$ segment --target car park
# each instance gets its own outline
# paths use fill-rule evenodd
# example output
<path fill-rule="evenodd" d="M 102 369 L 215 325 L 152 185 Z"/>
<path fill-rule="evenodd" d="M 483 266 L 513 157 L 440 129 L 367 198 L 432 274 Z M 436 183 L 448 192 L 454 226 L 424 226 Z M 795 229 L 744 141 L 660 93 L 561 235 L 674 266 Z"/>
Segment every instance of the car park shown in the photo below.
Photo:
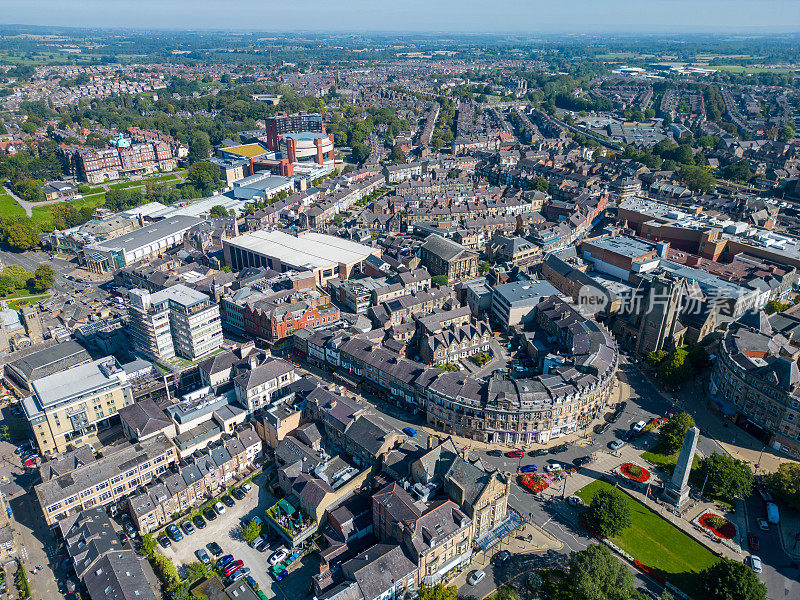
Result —
<path fill-rule="evenodd" d="M 418 434 L 417 433 L 415 429 L 411 427 L 405 427 L 401 430 L 409 437 L 414 437 Z"/>
<path fill-rule="evenodd" d="M 233 507 L 235 505 L 235 501 L 228 495 L 224 495 L 221 499 L 221 500 L 225 506 L 229 507 Z"/>
<path fill-rule="evenodd" d="M 755 555 L 750 556 L 751 567 L 755 573 L 761 573 L 763 569 L 761 560 L 759 556 Z"/>
<path fill-rule="evenodd" d="M 615 439 L 617 440 L 614 440 L 608 444 L 609 448 L 613 450 L 618 450 L 622 448 L 625 444 L 625 441 L 619 439 Z"/>
<path fill-rule="evenodd" d="M 206 545 L 206 546 L 210 553 L 215 557 L 219 557 L 222 553 L 222 549 L 217 542 L 212 542 Z"/>
<path fill-rule="evenodd" d="M 548 454 L 548 450 L 544 448 L 539 448 L 541 449 L 534 450 L 529 452 L 528 455 L 531 457 L 539 457 L 544 456 Z"/>
<path fill-rule="evenodd" d="M 524 452 L 520 450 L 514 450 L 506 453 L 506 456 L 510 458 L 520 458 L 524 457 Z"/>
<path fill-rule="evenodd" d="M 243 560 L 237 560 L 224 567 L 223 574 L 227 577 L 229 577 L 235 572 L 243 566 Z"/>
<path fill-rule="evenodd" d="M 549 473 L 552 472 L 559 471 L 563 471 L 564 469 L 562 465 L 558 463 L 554 463 L 546 465 L 545 464 L 544 470 Z"/>
<path fill-rule="evenodd" d="M 206 522 L 204 518 L 200 515 L 196 515 L 192 520 L 193 523 L 195 527 L 199 530 L 204 529 L 206 526 Z"/>
<path fill-rule="evenodd" d="M 240 501 L 245 498 L 245 495 L 240 488 L 234 488 L 231 492 L 231 494 L 235 499 Z"/>
<path fill-rule="evenodd" d="M 468 582 L 470 586 L 475 586 L 483 580 L 486 576 L 485 570 L 475 570 L 468 578 Z"/>
<path fill-rule="evenodd" d="M 518 468 L 518 472 L 521 473 L 528 473 L 537 472 L 538 469 L 536 465 L 532 464 L 528 465 L 525 465 L 521 467 Z"/>
<path fill-rule="evenodd" d="M 760 542 L 759 537 L 755 534 L 749 533 L 747 537 L 748 543 L 750 550 L 755 552 L 760 550 Z"/>
<path fill-rule="evenodd" d="M 275 565 L 283 561 L 288 555 L 288 551 L 285 547 L 280 547 L 270 556 L 269 561 L 270 565 Z"/>
<path fill-rule="evenodd" d="M 191 521 L 187 520 L 181 524 L 181 528 L 185 534 L 190 535 L 194 533 L 195 529 Z"/>
<path fill-rule="evenodd" d="M 208 553 L 205 548 L 201 548 L 195 551 L 195 556 L 204 564 L 208 564 L 212 561 Z"/>
<path fill-rule="evenodd" d="M 217 518 L 217 514 L 212 507 L 208 507 L 207 508 L 203 510 L 203 515 L 207 521 L 213 521 Z"/>
<path fill-rule="evenodd" d="M 214 510 L 218 515 L 222 515 L 225 514 L 226 510 L 225 506 L 220 502 L 216 502 L 214 506 Z"/>
<path fill-rule="evenodd" d="M 178 527 L 174 524 L 170 524 L 166 529 L 166 531 L 169 536 L 173 541 L 177 542 L 183 540 L 183 535 Z"/>
<path fill-rule="evenodd" d="M 162 534 L 158 537 L 158 541 L 160 545 L 164 548 L 171 546 L 171 540 L 167 536 Z"/>

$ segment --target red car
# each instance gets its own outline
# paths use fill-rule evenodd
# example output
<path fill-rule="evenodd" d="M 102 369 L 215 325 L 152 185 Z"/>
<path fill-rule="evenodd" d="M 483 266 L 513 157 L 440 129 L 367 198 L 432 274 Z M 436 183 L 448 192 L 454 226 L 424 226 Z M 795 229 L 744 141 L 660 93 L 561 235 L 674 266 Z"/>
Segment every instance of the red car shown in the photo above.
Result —
<path fill-rule="evenodd" d="M 244 565 L 243 560 L 238 560 L 231 563 L 224 568 L 223 572 L 226 577 L 228 577 L 234 573 Z"/>
<path fill-rule="evenodd" d="M 760 551 L 760 541 L 758 536 L 750 532 L 747 537 L 749 547 L 751 551 Z"/>
<path fill-rule="evenodd" d="M 524 457 L 524 452 L 521 450 L 513 450 L 515 451 L 511 451 L 507 452 L 506 456 L 510 458 L 520 458 Z"/>

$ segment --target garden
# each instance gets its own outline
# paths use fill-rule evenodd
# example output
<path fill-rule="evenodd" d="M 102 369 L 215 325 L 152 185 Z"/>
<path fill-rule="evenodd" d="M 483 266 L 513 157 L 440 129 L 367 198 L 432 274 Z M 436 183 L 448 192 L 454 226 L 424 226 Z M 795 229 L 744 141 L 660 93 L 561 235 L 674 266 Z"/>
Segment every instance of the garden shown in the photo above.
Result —
<path fill-rule="evenodd" d="M 621 497 L 626 505 L 630 516 L 630 524 L 607 539 L 633 558 L 636 565 L 670 582 L 691 595 L 697 591 L 699 583 L 698 574 L 703 570 L 719 561 L 713 552 L 629 495 L 617 489 L 612 485 L 604 481 L 594 481 L 577 492 L 587 505 L 591 505 L 593 498 L 603 492 Z"/>
<path fill-rule="evenodd" d="M 651 477 L 650 473 L 647 469 L 635 464 L 627 462 L 622 464 L 619 469 L 620 473 L 626 478 L 639 483 L 645 483 L 649 481 Z"/>
<path fill-rule="evenodd" d="M 715 536 L 724 540 L 731 540 L 735 538 L 737 534 L 737 529 L 735 525 L 720 515 L 710 510 L 708 510 L 697 517 L 696 521 L 699 526 L 709 531 Z"/>

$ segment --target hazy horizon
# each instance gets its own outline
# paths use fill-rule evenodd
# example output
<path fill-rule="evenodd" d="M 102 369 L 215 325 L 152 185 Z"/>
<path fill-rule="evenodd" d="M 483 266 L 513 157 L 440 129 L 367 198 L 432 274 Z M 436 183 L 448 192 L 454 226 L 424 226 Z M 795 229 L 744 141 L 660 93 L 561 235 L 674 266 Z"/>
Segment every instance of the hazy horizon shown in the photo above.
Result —
<path fill-rule="evenodd" d="M 119 0 L 10 0 L 4 3 L 2 25 L 220 31 L 374 33 L 526 34 L 613 33 L 617 34 L 766 33 L 800 32 L 800 3 L 796 0 L 617 0 L 574 0 L 561 4 L 540 0 L 511 0 L 501 3 L 488 3 L 475 0 L 442 0 L 435 2 L 408 0 L 402 4 L 368 0 L 341 0 L 337 3 L 312 0 L 296 4 L 251 0 L 232 3 L 219 0 L 139 0 L 135 2 Z"/>

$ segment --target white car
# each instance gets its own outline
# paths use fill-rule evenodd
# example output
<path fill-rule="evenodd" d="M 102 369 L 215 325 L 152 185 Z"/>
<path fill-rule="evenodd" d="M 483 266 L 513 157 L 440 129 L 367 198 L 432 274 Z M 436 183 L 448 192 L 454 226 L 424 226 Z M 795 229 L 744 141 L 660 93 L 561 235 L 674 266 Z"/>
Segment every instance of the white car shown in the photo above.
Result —
<path fill-rule="evenodd" d="M 269 563 L 272 565 L 275 565 L 283 561 L 288 555 L 288 551 L 285 547 L 281 547 L 275 551 L 269 559 Z"/>
<path fill-rule="evenodd" d="M 475 570 L 468 578 L 468 583 L 472 586 L 474 586 L 481 582 L 486 576 L 485 571 L 481 570 Z"/>
<path fill-rule="evenodd" d="M 645 421 L 641 420 L 633 425 L 632 428 L 634 432 L 638 433 L 642 431 L 646 425 Z"/>
<path fill-rule="evenodd" d="M 549 464 L 544 466 L 544 470 L 547 472 L 561 471 L 563 470 L 563 466 L 558 463 L 552 463 L 554 464 Z"/>
<path fill-rule="evenodd" d="M 750 559 L 752 568 L 755 573 L 762 573 L 762 562 L 759 556 L 755 555 L 751 555 Z"/>
<path fill-rule="evenodd" d="M 625 444 L 624 440 L 616 439 L 609 443 L 609 447 L 613 450 L 618 450 L 622 448 Z"/>
<path fill-rule="evenodd" d="M 245 483 L 245 484 L 241 486 L 241 488 L 245 493 L 249 493 L 252 489 L 252 488 L 251 484 L 247 483 Z"/>
<path fill-rule="evenodd" d="M 222 515 L 225 514 L 226 510 L 225 506 L 220 502 L 217 502 L 214 506 L 214 510 L 216 511 L 218 515 Z"/>

